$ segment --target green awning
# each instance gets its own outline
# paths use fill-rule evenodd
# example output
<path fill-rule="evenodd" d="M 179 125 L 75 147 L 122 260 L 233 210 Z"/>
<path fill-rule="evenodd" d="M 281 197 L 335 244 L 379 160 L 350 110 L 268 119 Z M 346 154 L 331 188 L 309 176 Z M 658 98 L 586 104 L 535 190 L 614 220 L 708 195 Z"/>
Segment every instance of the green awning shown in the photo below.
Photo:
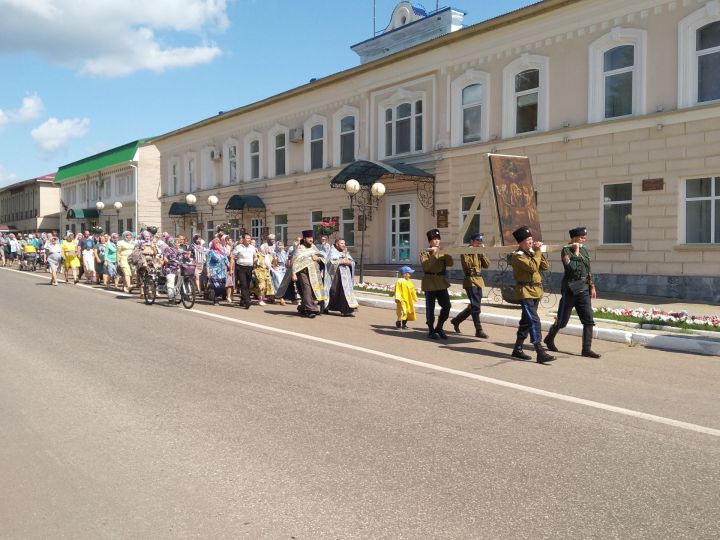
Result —
<path fill-rule="evenodd" d="M 233 195 L 228 201 L 226 205 L 225 210 L 263 209 L 267 208 L 261 198 L 255 195 L 246 195 L 242 196 L 238 195 Z"/>
<path fill-rule="evenodd" d="M 434 179 L 434 175 L 413 166 L 404 164 L 391 165 L 385 162 L 381 162 L 362 160 L 358 160 L 348 165 L 337 174 L 331 181 L 331 187 L 343 187 L 348 180 L 353 179 L 357 180 L 362 186 L 370 186 L 378 180 L 385 180 L 389 178 L 394 178 L 400 180 L 423 180 L 428 181 Z"/>
<path fill-rule="evenodd" d="M 99 213 L 97 209 L 69 209 L 66 214 L 67 219 L 95 219 L 99 218 Z"/>
<path fill-rule="evenodd" d="M 60 183 L 71 178 L 93 173 L 109 167 L 125 163 L 132 161 L 139 146 L 150 140 L 146 138 L 138 140 L 100 153 L 60 167 L 55 177 L 55 182 Z"/>
<path fill-rule="evenodd" d="M 195 206 L 191 206 L 183 202 L 173 202 L 170 207 L 168 214 L 170 216 L 182 216 L 186 215 L 197 214 L 197 210 Z"/>

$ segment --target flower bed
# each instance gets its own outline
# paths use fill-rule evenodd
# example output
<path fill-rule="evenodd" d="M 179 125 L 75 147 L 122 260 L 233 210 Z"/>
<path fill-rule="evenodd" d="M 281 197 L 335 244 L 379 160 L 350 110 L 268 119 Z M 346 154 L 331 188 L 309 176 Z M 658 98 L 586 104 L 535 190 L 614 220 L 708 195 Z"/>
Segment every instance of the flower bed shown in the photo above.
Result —
<path fill-rule="evenodd" d="M 650 312 L 643 308 L 627 309 L 618 308 L 614 309 L 602 307 L 593 309 L 595 317 L 602 319 L 630 322 L 641 324 L 663 326 L 669 326 L 679 328 L 701 330 L 720 331 L 720 317 L 714 315 L 710 316 L 701 316 L 691 315 L 687 312 L 666 312 L 653 308 Z"/>
<path fill-rule="evenodd" d="M 390 285 L 375 283 L 359 283 L 354 286 L 354 290 L 362 292 L 366 292 L 390 296 L 394 296 L 395 286 L 394 284 Z M 452 300 L 466 299 L 467 297 L 464 292 L 449 290 L 449 295 Z M 419 298 L 424 298 L 424 294 L 420 288 L 416 288 L 416 292 Z"/>

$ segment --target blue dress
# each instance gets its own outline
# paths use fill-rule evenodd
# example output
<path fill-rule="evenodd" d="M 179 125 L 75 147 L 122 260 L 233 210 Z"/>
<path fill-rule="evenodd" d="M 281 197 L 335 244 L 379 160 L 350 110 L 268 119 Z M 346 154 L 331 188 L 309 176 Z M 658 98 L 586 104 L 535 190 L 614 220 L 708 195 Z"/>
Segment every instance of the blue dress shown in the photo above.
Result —
<path fill-rule="evenodd" d="M 209 270 L 210 270 L 209 283 L 211 287 L 217 290 L 224 290 L 226 286 L 228 260 L 227 256 L 219 254 L 216 250 L 209 250 L 207 254 L 206 264 Z"/>

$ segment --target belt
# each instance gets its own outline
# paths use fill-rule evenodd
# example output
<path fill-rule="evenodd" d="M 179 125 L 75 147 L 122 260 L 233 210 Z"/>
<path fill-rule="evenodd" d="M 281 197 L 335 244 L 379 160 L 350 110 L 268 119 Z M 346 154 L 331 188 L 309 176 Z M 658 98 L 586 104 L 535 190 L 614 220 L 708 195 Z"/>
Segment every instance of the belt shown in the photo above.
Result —
<path fill-rule="evenodd" d="M 540 282 L 522 282 L 518 281 L 517 284 L 517 285 L 524 286 L 542 286 L 542 283 Z"/>
<path fill-rule="evenodd" d="M 425 275 L 431 275 L 440 276 L 444 276 L 445 274 L 444 270 L 443 272 L 424 272 Z"/>
<path fill-rule="evenodd" d="M 476 277 L 481 275 L 481 272 L 476 272 L 475 271 L 471 272 L 465 273 L 465 276 L 470 277 Z"/>

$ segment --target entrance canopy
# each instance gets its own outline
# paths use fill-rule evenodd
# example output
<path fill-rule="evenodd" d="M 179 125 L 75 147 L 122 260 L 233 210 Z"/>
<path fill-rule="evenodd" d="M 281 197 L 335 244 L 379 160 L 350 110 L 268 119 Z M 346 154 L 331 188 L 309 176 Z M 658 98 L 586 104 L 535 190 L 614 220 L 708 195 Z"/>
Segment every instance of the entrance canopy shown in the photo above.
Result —
<path fill-rule="evenodd" d="M 69 209 L 66 215 L 67 219 L 95 219 L 99 218 L 99 213 L 97 209 Z"/>
<path fill-rule="evenodd" d="M 0 225 L 0 233 L 6 233 L 10 232 L 17 231 L 17 227 L 15 225 L 1 224 Z"/>
<path fill-rule="evenodd" d="M 390 164 L 385 162 L 364 160 L 359 160 L 349 164 L 338 173 L 331 181 L 331 188 L 339 188 L 344 189 L 346 182 L 351 179 L 357 180 L 361 186 L 369 187 L 377 181 L 385 183 L 391 181 L 410 181 L 416 185 L 418 199 L 423 207 L 435 213 L 434 197 L 435 185 L 435 175 L 413 166 L 405 164 Z"/>
<path fill-rule="evenodd" d="M 241 196 L 236 194 L 231 197 L 228 201 L 225 208 L 226 210 L 241 211 L 247 209 L 265 209 L 266 207 L 264 203 L 260 197 L 256 195 L 245 195 Z"/>
<path fill-rule="evenodd" d="M 170 216 L 179 216 L 192 215 L 197 214 L 196 206 L 191 206 L 185 203 L 181 202 L 173 202 L 170 207 L 168 214 Z"/>

